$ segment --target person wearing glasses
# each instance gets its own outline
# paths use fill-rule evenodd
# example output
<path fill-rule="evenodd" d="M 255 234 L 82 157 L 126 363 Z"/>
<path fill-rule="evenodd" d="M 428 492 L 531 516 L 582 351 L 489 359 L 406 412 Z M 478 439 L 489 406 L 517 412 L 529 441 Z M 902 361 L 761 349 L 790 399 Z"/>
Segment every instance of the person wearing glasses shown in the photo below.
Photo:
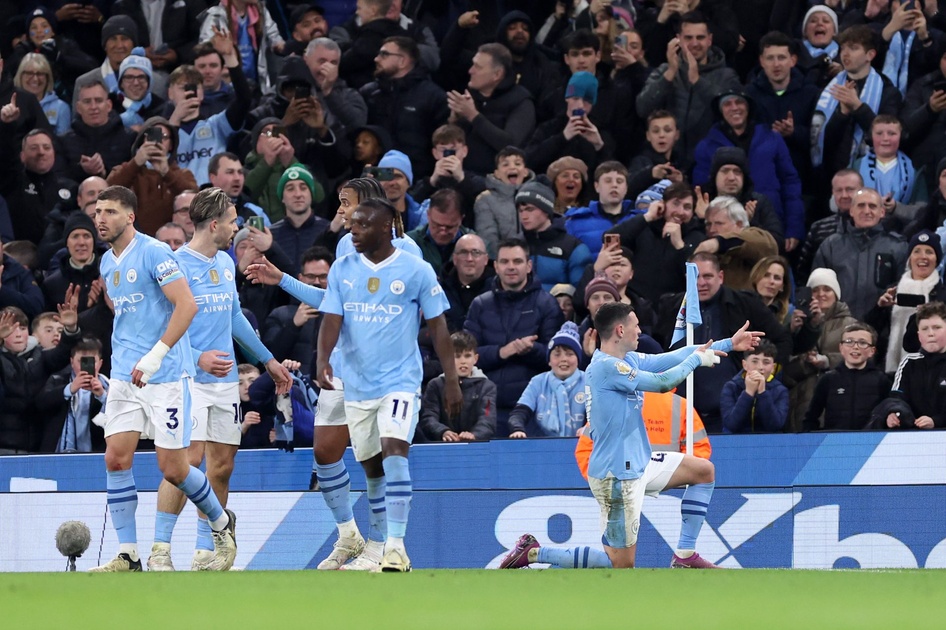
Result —
<path fill-rule="evenodd" d="M 473 231 L 463 225 L 462 195 L 453 189 L 440 189 L 432 195 L 427 210 L 427 223 L 409 231 L 406 235 L 415 241 L 420 249 L 424 260 L 430 264 L 439 276 L 446 261 L 450 260 L 459 239 Z"/>
<path fill-rule="evenodd" d="M 119 81 L 118 86 L 121 103 L 117 110 L 125 127 L 134 131 L 140 131 L 143 122 L 147 119 L 164 113 L 167 101 L 152 91 L 153 68 L 151 60 L 147 57 L 144 48 L 136 47 L 129 56 L 122 61 L 119 70 Z"/>
<path fill-rule="evenodd" d="M 452 333 L 463 329 L 463 325 L 471 304 L 476 297 L 490 290 L 491 282 L 496 275 L 493 265 L 489 265 L 490 259 L 485 241 L 476 234 L 467 232 L 455 242 L 451 260 L 442 266 L 439 281 L 450 303 L 450 308 L 446 313 L 448 328 Z"/>
<path fill-rule="evenodd" d="M 828 371 L 819 378 L 804 416 L 803 431 L 830 430 L 860 430 L 866 428 L 871 418 L 871 412 L 890 392 L 890 380 L 872 360 L 876 352 L 877 332 L 869 325 L 857 322 L 844 327 L 838 348 L 844 362 Z"/>

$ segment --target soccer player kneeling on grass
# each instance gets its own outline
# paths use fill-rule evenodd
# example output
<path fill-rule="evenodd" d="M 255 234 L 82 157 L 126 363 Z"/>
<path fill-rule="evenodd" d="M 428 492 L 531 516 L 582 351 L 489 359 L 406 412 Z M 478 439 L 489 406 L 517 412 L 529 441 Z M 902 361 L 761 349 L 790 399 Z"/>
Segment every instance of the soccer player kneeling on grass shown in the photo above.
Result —
<path fill-rule="evenodd" d="M 380 566 L 380 571 L 410 571 L 411 565 L 404 544 L 412 491 L 407 455 L 418 420 L 419 395 L 422 378 L 422 362 L 417 341 L 421 312 L 427 323 L 446 376 L 444 397 L 449 416 L 454 417 L 461 412 L 462 396 L 455 364 L 453 348 L 443 313 L 450 307 L 431 267 L 421 259 L 392 246 L 392 228 L 398 211 L 387 200 L 369 199 L 360 203 L 351 216 L 351 233 L 356 252 L 339 258 L 330 270 L 328 290 L 321 305 L 324 318 L 318 340 L 317 378 L 323 390 L 333 390 L 333 371 L 329 358 L 338 342 L 347 350 L 344 389 L 344 404 L 354 455 L 364 468 L 368 480 L 386 478 L 385 498 L 372 499 L 370 508 L 387 510 L 387 534 Z"/>
<path fill-rule="evenodd" d="M 637 317 L 630 305 L 616 302 L 604 304 L 595 315 L 595 324 L 601 343 L 586 371 L 586 396 L 591 437 L 594 442 L 588 469 L 589 486 L 600 507 L 605 529 L 603 534 L 604 552 L 589 547 L 559 548 L 542 547 L 531 533 L 521 536 L 513 550 L 503 558 L 499 568 L 521 568 L 533 563 L 547 563 L 564 568 L 632 568 L 635 563 L 637 538 L 644 495 L 688 485 L 682 504 L 683 525 L 679 544 L 671 562 L 671 568 L 716 568 L 695 552 L 695 543 L 703 523 L 714 486 L 714 467 L 709 461 L 670 451 L 652 453 L 641 411 L 643 391 L 665 392 L 672 389 L 697 367 L 714 365 L 728 350 L 745 351 L 757 345 L 762 333 L 748 331 L 748 322 L 730 339 L 697 347 L 691 346 L 660 355 L 647 355 L 636 352 L 640 332 Z"/>

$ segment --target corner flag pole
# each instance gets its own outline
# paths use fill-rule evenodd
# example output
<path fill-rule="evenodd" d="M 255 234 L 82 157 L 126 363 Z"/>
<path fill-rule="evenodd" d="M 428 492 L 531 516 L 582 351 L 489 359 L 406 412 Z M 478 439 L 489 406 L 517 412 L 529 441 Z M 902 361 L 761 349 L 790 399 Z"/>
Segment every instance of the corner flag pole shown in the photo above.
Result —
<path fill-rule="evenodd" d="M 686 292 L 675 322 L 671 345 L 675 345 L 685 337 L 686 346 L 692 346 L 694 342 L 694 326 L 702 324 L 697 287 L 698 271 L 696 264 L 687 262 L 686 267 Z M 693 392 L 694 388 L 693 373 L 686 377 L 686 454 L 693 455 Z"/>

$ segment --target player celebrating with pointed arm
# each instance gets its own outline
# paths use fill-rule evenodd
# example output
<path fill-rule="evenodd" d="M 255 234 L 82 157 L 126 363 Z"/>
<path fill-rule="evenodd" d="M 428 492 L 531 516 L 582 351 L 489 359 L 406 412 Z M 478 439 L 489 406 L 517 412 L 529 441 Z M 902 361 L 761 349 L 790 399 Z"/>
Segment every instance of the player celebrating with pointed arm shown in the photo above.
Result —
<path fill-rule="evenodd" d="M 108 510 L 119 541 L 119 555 L 91 572 L 134 572 L 142 570 L 137 548 L 136 520 L 137 494 L 132 467 L 134 452 L 142 434 L 154 436 L 158 464 L 165 479 L 183 492 L 209 518 L 214 546 L 213 568 L 228 570 L 236 557 L 235 515 L 222 507 L 203 472 L 189 464 L 187 454 L 191 430 L 190 381 L 195 372 L 187 330 L 197 311 L 196 302 L 169 246 L 136 231 L 134 224 L 138 200 L 132 191 L 119 185 L 106 188 L 96 200 L 95 221 L 99 236 L 113 247 L 102 257 L 101 272 L 115 316 L 112 337 L 112 379 L 104 413 L 107 419 L 105 428 Z"/>
<path fill-rule="evenodd" d="M 345 375 L 345 411 L 355 457 L 361 463 L 369 480 L 384 477 L 387 485 L 382 499 L 374 499 L 370 507 L 387 511 L 387 534 L 380 566 L 381 571 L 406 572 L 412 568 L 404 544 L 412 491 L 407 456 L 418 418 L 422 365 L 417 339 L 422 311 L 446 375 L 445 399 L 450 416 L 460 414 L 462 397 L 445 317 L 449 304 L 429 264 L 392 246 L 392 227 L 398 212 L 387 200 L 371 199 L 361 202 L 351 216 L 351 235 L 357 253 L 342 257 L 330 269 L 328 290 L 321 305 L 324 316 L 318 339 L 317 378 L 322 389 L 333 390 L 333 370 L 328 358 L 339 341 L 347 350 Z"/>
<path fill-rule="evenodd" d="M 655 496 L 661 491 L 688 485 L 682 503 L 683 522 L 679 544 L 670 567 L 687 568 L 716 568 L 694 551 L 714 487 L 715 467 L 707 460 L 672 452 L 652 452 L 641 411 L 644 391 L 666 392 L 672 389 L 700 366 L 710 367 L 729 351 L 745 351 L 757 345 L 764 333 L 748 331 L 749 321 L 730 339 L 697 347 L 691 346 L 659 355 L 647 355 L 636 352 L 640 331 L 637 317 L 630 305 L 616 302 L 603 305 L 596 314 L 594 323 L 601 342 L 586 372 L 586 402 L 593 446 L 588 469 L 589 486 L 600 507 L 605 530 L 602 537 L 604 552 L 588 547 L 566 549 L 541 546 L 532 534 L 524 534 L 501 562 L 500 568 L 520 568 L 536 562 L 547 563 L 564 568 L 634 568 L 642 503 L 645 494 Z"/>

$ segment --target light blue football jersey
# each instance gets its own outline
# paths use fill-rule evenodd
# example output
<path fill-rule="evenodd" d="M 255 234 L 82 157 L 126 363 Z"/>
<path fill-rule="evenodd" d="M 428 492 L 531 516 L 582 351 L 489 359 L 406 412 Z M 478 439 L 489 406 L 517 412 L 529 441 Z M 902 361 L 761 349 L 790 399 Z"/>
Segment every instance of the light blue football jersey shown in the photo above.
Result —
<path fill-rule="evenodd" d="M 199 186 L 209 183 L 209 174 L 208 170 L 211 157 L 216 154 L 227 150 L 226 146 L 229 139 L 235 132 L 230 124 L 224 110 L 205 119 L 183 123 L 178 132 L 179 142 L 175 158 L 180 168 L 190 170 Z"/>
<path fill-rule="evenodd" d="M 225 252 L 218 252 L 213 258 L 209 258 L 185 245 L 176 252 L 182 272 L 190 285 L 198 310 L 188 330 L 191 345 L 196 363 L 201 353 L 211 350 L 220 350 L 230 354 L 230 359 L 234 360 L 234 349 L 232 341 L 234 337 L 259 360 L 264 363 L 273 357 L 263 345 L 242 313 L 235 278 L 235 270 L 232 258 Z M 197 367 L 195 381 L 201 383 L 238 382 L 238 371 L 232 368 L 225 377 L 217 377 Z"/>
<path fill-rule="evenodd" d="M 115 312 L 112 337 L 112 356 L 111 379 L 130 382 L 132 371 L 137 363 L 160 339 L 166 331 L 174 307 L 163 293 L 161 287 L 184 277 L 179 268 L 178 261 L 168 245 L 137 232 L 121 255 L 116 257 L 112 249 L 104 254 L 100 266 L 100 271 Z M 166 354 L 158 371 L 150 378 L 149 383 L 165 383 L 178 381 L 185 375 L 194 375 L 195 371 L 188 336 L 187 332 Z"/>
<path fill-rule="evenodd" d="M 423 259 L 423 255 L 419 247 L 415 241 L 406 235 L 402 237 L 396 237 L 392 239 L 392 244 L 395 248 L 403 250 L 419 258 Z M 349 232 L 338 241 L 335 254 L 337 259 L 347 255 L 357 253 L 352 241 L 352 234 Z"/>
<path fill-rule="evenodd" d="M 379 398 L 393 392 L 415 392 L 420 388 L 422 377 L 422 361 L 417 340 L 422 309 L 424 318 L 431 319 L 444 313 L 450 307 L 432 269 L 426 262 L 395 248 L 393 255 L 376 265 L 361 254 L 352 254 L 337 260 L 330 270 L 328 290 L 322 303 L 322 312 L 344 316 L 340 339 L 345 349 L 345 371 L 342 379 L 345 385 L 345 400 L 354 402 Z"/>

